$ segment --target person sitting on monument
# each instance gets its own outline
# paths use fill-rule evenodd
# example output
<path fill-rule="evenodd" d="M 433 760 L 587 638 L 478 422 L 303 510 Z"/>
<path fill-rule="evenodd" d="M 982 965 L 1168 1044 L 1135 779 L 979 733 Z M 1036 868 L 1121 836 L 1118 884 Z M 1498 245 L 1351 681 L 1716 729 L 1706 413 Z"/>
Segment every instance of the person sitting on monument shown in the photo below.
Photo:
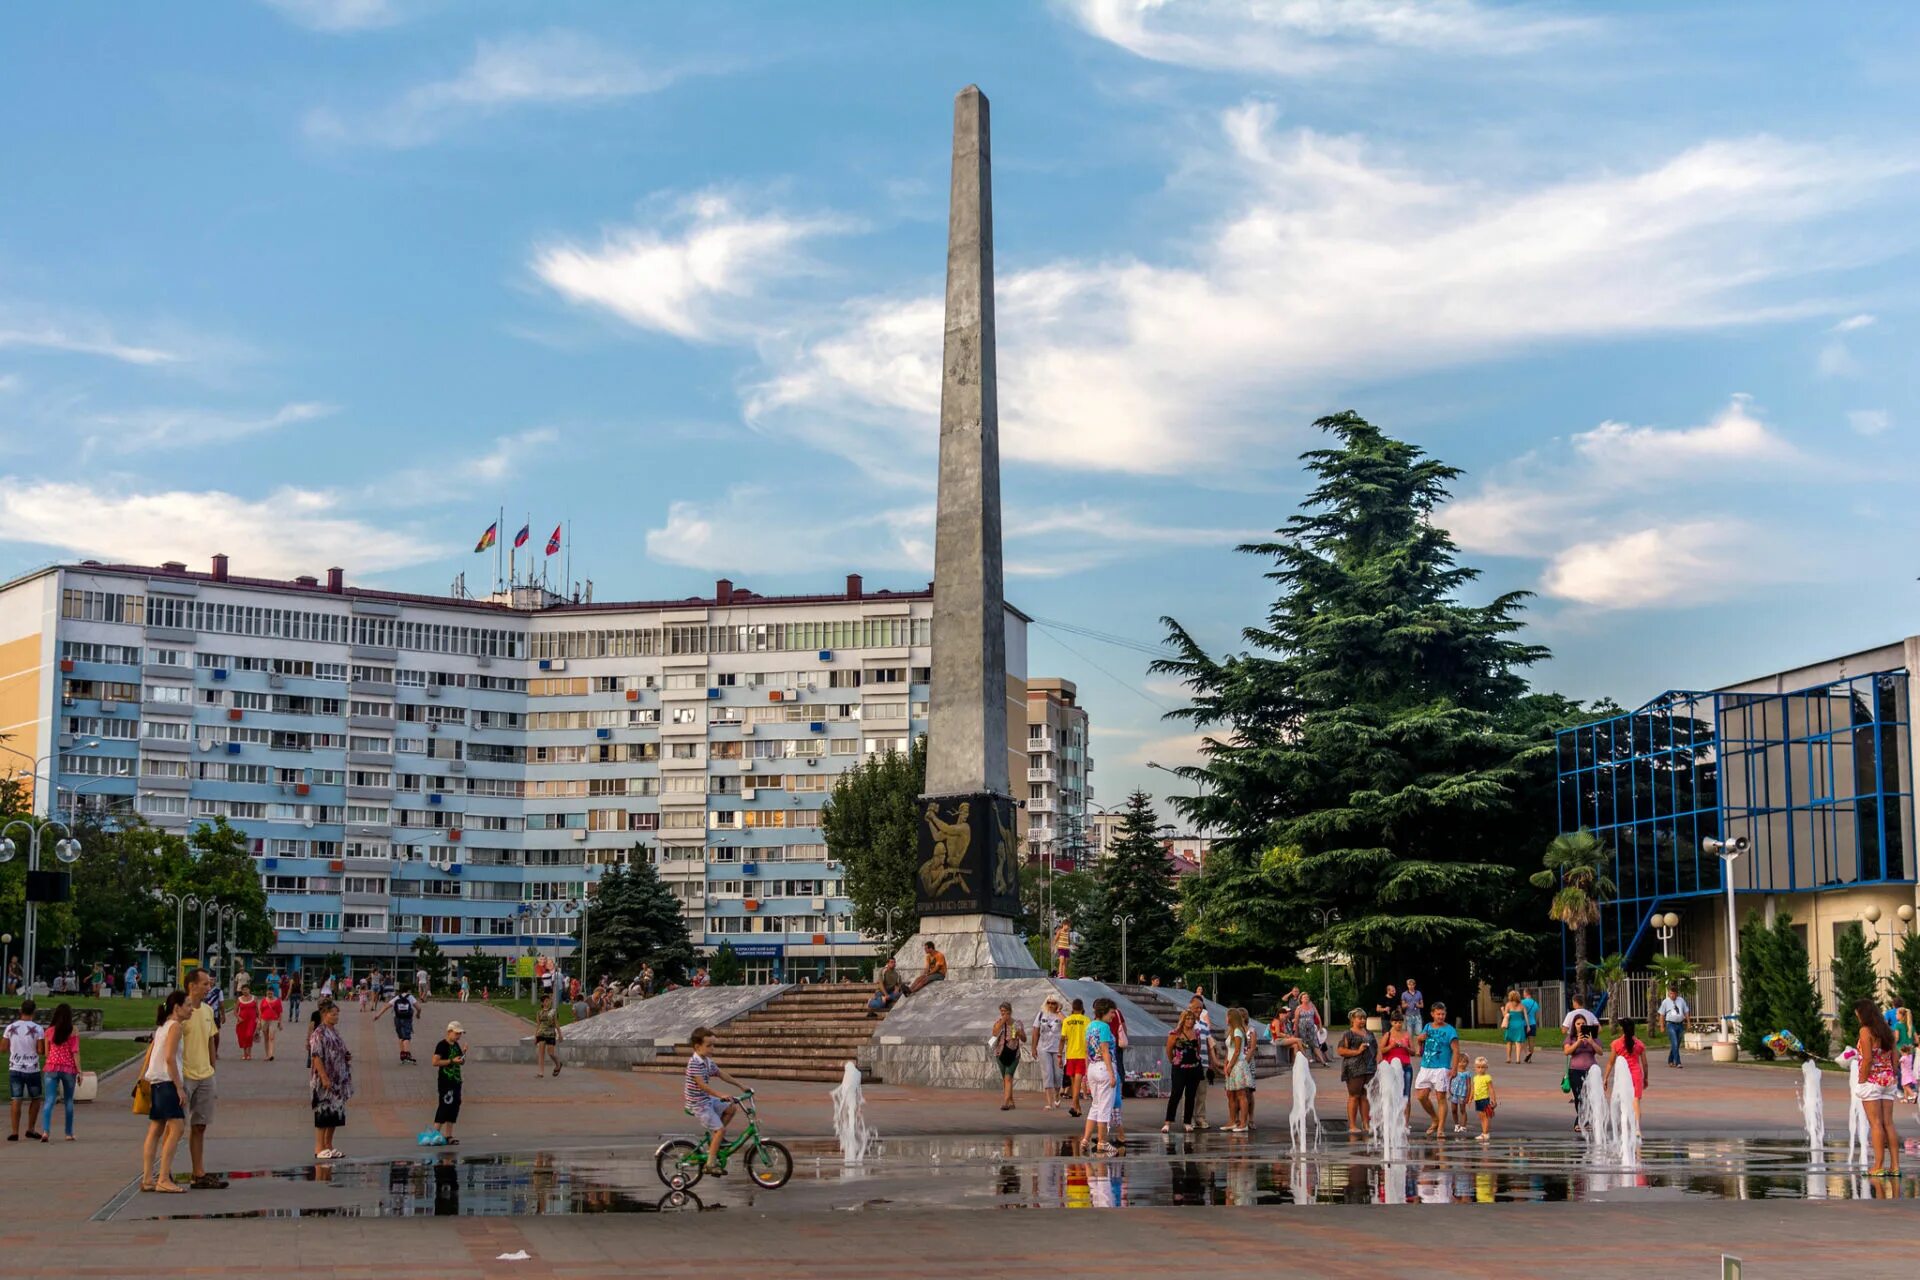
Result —
<path fill-rule="evenodd" d="M 871 1019 L 891 1008 L 902 996 L 902 982 L 897 969 L 896 958 L 890 956 L 878 978 L 874 996 L 868 1001 L 866 1017 Z"/>
<path fill-rule="evenodd" d="M 925 968 L 922 974 L 911 983 L 907 990 L 909 994 L 917 992 L 931 982 L 944 981 L 947 975 L 947 961 L 943 953 L 936 949 L 932 941 L 924 941 L 925 959 Z"/>

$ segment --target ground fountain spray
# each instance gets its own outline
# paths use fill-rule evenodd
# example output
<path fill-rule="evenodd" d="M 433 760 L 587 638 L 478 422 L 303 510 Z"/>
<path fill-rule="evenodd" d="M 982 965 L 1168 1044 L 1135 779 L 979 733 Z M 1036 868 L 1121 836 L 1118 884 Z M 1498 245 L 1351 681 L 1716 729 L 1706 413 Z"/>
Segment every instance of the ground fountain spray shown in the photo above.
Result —
<path fill-rule="evenodd" d="M 834 1110 L 834 1126 L 844 1163 L 851 1165 L 861 1164 L 877 1144 L 879 1136 L 866 1119 L 861 1073 L 854 1061 L 847 1061 L 841 1084 L 831 1091 Z"/>

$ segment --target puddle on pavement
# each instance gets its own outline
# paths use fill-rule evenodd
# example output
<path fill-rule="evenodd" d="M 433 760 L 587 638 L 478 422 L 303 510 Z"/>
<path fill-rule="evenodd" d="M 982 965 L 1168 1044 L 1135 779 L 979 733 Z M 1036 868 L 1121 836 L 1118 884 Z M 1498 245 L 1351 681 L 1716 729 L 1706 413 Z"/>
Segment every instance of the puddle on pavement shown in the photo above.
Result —
<path fill-rule="evenodd" d="M 760 1190 L 738 1174 L 672 1194 L 654 1170 L 653 1146 L 463 1155 L 442 1152 L 386 1161 L 368 1160 L 230 1174 L 230 1189 L 161 1203 L 151 1195 L 134 1195 L 105 1215 L 124 1220 L 152 1216 L 198 1218 L 481 1216 L 719 1211 L 788 1212 L 924 1209 L 1031 1209 L 1336 1204 L 1582 1202 L 1683 1198 L 1920 1199 L 1920 1177 L 1870 1178 L 1834 1151 L 1823 1169 L 1811 1166 L 1804 1144 L 1772 1140 L 1648 1141 L 1630 1166 L 1598 1163 L 1577 1141 L 1531 1139 L 1416 1147 L 1407 1161 L 1384 1162 L 1363 1146 L 1293 1153 L 1284 1146 L 1211 1135 L 1168 1142 L 1152 1134 L 1116 1158 L 1084 1157 L 1055 1137 L 890 1139 L 865 1165 L 847 1166 L 829 1142 L 793 1140 L 794 1180 L 777 1191 Z"/>

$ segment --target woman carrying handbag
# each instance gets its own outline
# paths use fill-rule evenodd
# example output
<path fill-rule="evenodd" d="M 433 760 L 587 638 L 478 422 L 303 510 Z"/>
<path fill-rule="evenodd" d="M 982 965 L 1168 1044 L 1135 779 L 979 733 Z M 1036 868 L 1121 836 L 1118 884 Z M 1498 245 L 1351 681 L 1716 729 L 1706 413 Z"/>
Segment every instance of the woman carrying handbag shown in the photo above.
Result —
<path fill-rule="evenodd" d="M 182 1028 L 188 1013 L 184 991 L 171 991 L 159 1010 L 156 1026 L 141 1075 L 134 1090 L 133 1112 L 148 1116 L 149 1126 L 143 1145 L 140 1185 L 142 1191 L 178 1194 L 188 1190 L 172 1178 L 172 1160 L 185 1127 Z"/>

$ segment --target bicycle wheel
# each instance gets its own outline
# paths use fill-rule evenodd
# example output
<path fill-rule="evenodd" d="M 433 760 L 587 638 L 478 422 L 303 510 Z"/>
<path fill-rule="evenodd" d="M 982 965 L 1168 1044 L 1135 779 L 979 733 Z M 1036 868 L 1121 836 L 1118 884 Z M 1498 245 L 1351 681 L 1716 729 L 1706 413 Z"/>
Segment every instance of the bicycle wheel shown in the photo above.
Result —
<path fill-rule="evenodd" d="M 753 1181 L 763 1189 L 777 1189 L 785 1184 L 792 1176 L 793 1164 L 791 1155 L 782 1144 L 772 1141 L 760 1141 L 747 1153 L 746 1168 Z"/>
<path fill-rule="evenodd" d="M 688 1140 L 675 1140 L 663 1144 L 656 1153 L 656 1171 L 662 1182 L 675 1191 L 686 1190 L 699 1181 L 705 1172 L 701 1147 Z"/>

